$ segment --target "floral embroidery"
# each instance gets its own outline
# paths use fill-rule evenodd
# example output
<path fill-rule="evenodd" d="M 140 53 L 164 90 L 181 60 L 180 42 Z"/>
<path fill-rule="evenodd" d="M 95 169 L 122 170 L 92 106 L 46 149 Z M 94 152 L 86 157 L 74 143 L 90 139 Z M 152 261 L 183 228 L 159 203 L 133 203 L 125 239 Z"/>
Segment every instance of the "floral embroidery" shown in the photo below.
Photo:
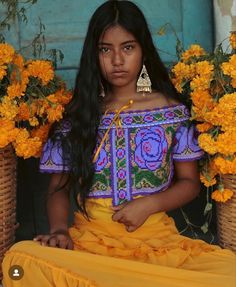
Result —
<path fill-rule="evenodd" d="M 190 125 L 188 111 L 184 105 L 177 105 L 179 106 L 140 112 L 129 112 L 120 114 L 121 127 L 113 126 L 109 132 L 109 136 L 102 147 L 95 165 L 95 173 L 91 190 L 88 196 L 98 198 L 112 198 L 114 205 L 120 204 L 126 201 L 132 200 L 133 196 L 150 194 L 156 192 L 160 192 L 166 189 L 171 182 L 173 175 L 173 160 L 186 160 L 199 158 L 203 153 L 198 146 L 197 139 L 196 129 Z M 45 147 L 40 166 L 41 170 L 47 172 L 53 171 L 70 170 L 68 161 L 62 153 L 60 142 L 53 143 L 49 140 Z M 114 114 L 111 113 L 103 116 L 99 127 L 98 138 L 98 146 L 113 118 Z M 64 126 L 63 129 L 67 130 L 69 127 Z"/>
<path fill-rule="evenodd" d="M 120 148 L 118 149 L 116 154 L 117 158 L 122 159 L 123 158 L 125 154 L 125 150 L 122 148 Z"/>
<path fill-rule="evenodd" d="M 104 148 L 101 148 L 98 158 L 95 164 L 95 171 L 100 171 L 107 165 L 108 161 L 107 153 L 106 152 Z"/>
<path fill-rule="evenodd" d="M 138 166 L 143 169 L 155 170 L 161 166 L 164 157 L 167 152 L 168 146 L 167 141 L 165 136 L 165 132 L 163 128 L 159 126 L 155 127 L 152 127 L 148 129 L 142 129 L 138 132 L 136 136 L 135 141 L 136 146 L 134 159 Z"/>

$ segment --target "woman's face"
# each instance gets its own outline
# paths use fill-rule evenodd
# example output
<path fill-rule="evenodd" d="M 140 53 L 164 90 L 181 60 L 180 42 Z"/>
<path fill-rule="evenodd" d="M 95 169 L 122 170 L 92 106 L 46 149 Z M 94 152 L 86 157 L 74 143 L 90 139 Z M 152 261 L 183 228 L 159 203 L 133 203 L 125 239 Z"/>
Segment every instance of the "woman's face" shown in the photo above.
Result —
<path fill-rule="evenodd" d="M 103 35 L 99 40 L 99 60 L 101 72 L 103 76 L 109 83 L 113 87 L 121 87 L 133 85 L 136 86 L 137 79 L 142 65 L 142 50 L 140 45 L 137 41 L 133 35 L 123 28 L 118 25 L 109 28 Z"/>

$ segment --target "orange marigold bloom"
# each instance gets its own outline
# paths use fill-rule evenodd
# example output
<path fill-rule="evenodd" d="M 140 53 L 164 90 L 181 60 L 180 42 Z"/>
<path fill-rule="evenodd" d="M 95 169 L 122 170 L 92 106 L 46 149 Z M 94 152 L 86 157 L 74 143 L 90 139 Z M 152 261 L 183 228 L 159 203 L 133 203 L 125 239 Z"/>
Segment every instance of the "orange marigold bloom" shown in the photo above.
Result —
<path fill-rule="evenodd" d="M 199 124 L 196 125 L 196 126 L 199 132 L 204 133 L 202 132 L 206 132 L 214 126 L 210 123 L 206 122 L 203 123 Z"/>
<path fill-rule="evenodd" d="M 34 127 L 34 126 L 38 126 L 39 124 L 39 122 L 37 118 L 36 117 L 33 117 L 29 118 L 29 124 Z"/>
<path fill-rule="evenodd" d="M 218 202 L 223 202 L 223 203 L 229 200 L 233 195 L 234 194 L 232 190 L 228 189 L 226 189 L 222 188 L 222 189 L 215 190 L 211 195 L 211 198 Z"/>
<path fill-rule="evenodd" d="M 19 129 L 19 132 L 16 139 L 16 144 L 19 144 L 26 141 L 30 136 L 29 132 L 24 128 L 23 129 Z"/>
<path fill-rule="evenodd" d="M 215 105 L 215 104 L 208 90 L 195 90 L 190 94 L 193 104 L 204 111 L 205 112 L 212 109 Z"/>
<path fill-rule="evenodd" d="M 217 169 L 220 174 L 236 174 L 236 158 L 232 159 L 234 160 L 229 160 L 222 157 L 223 156 L 218 156 L 213 160 L 213 164 L 214 164 L 216 171 Z"/>
<path fill-rule="evenodd" d="M 215 185 L 217 182 L 215 178 L 213 176 L 213 178 L 209 176 L 206 176 L 202 174 L 200 174 L 200 181 L 207 187 L 209 187 Z"/>
<path fill-rule="evenodd" d="M 31 133 L 32 137 L 36 137 L 40 138 L 42 142 L 45 142 L 48 136 L 48 135 L 50 128 L 51 125 L 50 124 L 46 124 L 44 125 L 43 125 L 35 129 L 33 129 Z"/>
<path fill-rule="evenodd" d="M 195 56 L 198 57 L 206 54 L 205 50 L 199 45 L 191 45 L 189 49 L 187 50 L 182 54 L 181 58 L 184 62 L 188 61 L 191 57 Z"/>
<path fill-rule="evenodd" d="M 232 48 L 232 49 L 236 49 L 236 32 L 234 31 L 235 32 L 231 32 L 230 39 L 229 37 L 230 44 Z"/>
<path fill-rule="evenodd" d="M 10 45 L 5 43 L 0 43 L 0 65 L 7 64 L 11 62 L 13 58 L 15 52 L 14 48 Z"/>
<path fill-rule="evenodd" d="M 177 78 L 184 79 L 190 79 L 194 77 L 195 75 L 195 66 L 193 65 L 188 65 L 184 63 L 180 62 L 179 62 L 172 68 L 172 72 Z"/>
<path fill-rule="evenodd" d="M 26 103 L 24 102 L 19 105 L 18 115 L 18 119 L 21 120 L 28 120 L 30 117 L 31 116 L 30 109 L 29 105 Z"/>
<path fill-rule="evenodd" d="M 62 105 L 58 104 L 55 108 L 51 108 L 47 109 L 47 116 L 49 123 L 52 123 L 61 119 L 62 119 L 62 116 L 64 111 L 64 107 Z"/>
<path fill-rule="evenodd" d="M 21 85 L 18 83 L 14 83 L 10 85 L 10 87 L 9 85 L 7 89 L 7 93 L 9 97 L 9 98 L 14 99 L 16 97 L 20 97 L 24 95 L 24 93 L 23 93 Z"/>
<path fill-rule="evenodd" d="M 215 66 L 209 63 L 211 62 L 205 61 L 200 61 L 195 64 L 196 69 L 196 73 L 202 76 L 203 75 L 208 77 L 211 78 L 213 74 L 214 67 Z"/>
<path fill-rule="evenodd" d="M 171 80 L 176 89 L 179 93 L 182 93 L 183 91 L 182 83 L 182 79 L 180 78 L 172 78 Z"/>
<path fill-rule="evenodd" d="M 199 135 L 198 140 L 200 147 L 205 151 L 212 155 L 216 153 L 217 151 L 217 147 L 216 142 L 212 139 L 211 135 L 204 133 Z"/>
<path fill-rule="evenodd" d="M 190 84 L 191 89 L 194 90 L 205 90 L 209 89 L 210 85 L 210 83 L 211 79 L 207 76 L 203 75 L 204 76 L 197 76 L 193 78 Z"/>
<path fill-rule="evenodd" d="M 223 71 L 224 74 L 227 75 L 232 76 L 230 77 L 236 78 L 236 55 L 232 55 L 229 60 L 229 62 L 222 63 L 221 67 Z"/>
<path fill-rule="evenodd" d="M 0 108 L 0 113 L 1 117 L 6 118 L 4 119 L 14 120 L 18 112 L 18 110 L 17 103 L 9 98 L 8 97 L 4 97 L 1 103 Z"/>
<path fill-rule="evenodd" d="M 7 73 L 6 69 L 8 68 L 5 66 L 0 66 L 0 82 Z"/>
<path fill-rule="evenodd" d="M 232 87 L 236 89 L 236 78 L 233 78 L 231 81 L 231 83 Z"/>
<path fill-rule="evenodd" d="M 43 85 L 50 83 L 48 82 L 54 78 L 54 73 L 53 68 L 51 62 L 47 61 L 39 60 L 34 61 L 30 62 L 27 69 L 31 77 L 32 76 L 41 79 Z"/>
<path fill-rule="evenodd" d="M 55 96 L 58 100 L 58 104 L 59 103 L 63 105 L 66 105 L 67 104 L 71 101 L 72 97 L 72 93 L 71 91 L 67 91 L 64 89 L 60 89 L 62 90 L 58 90 L 55 94 Z"/>
<path fill-rule="evenodd" d="M 16 155 L 22 157 L 26 159 L 32 157 L 37 157 L 40 155 L 42 148 L 42 143 L 40 139 L 38 138 L 29 138 L 22 141 L 18 143 L 17 141 L 14 145 L 16 153 Z"/>

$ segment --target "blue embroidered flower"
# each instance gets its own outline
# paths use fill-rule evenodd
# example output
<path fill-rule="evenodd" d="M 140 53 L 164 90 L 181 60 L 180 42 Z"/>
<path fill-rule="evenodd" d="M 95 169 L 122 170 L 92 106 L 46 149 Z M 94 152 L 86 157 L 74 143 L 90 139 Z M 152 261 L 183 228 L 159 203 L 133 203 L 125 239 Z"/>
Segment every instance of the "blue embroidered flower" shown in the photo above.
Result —
<path fill-rule="evenodd" d="M 100 148 L 102 149 L 100 150 L 98 158 L 95 164 L 95 171 L 99 172 L 100 171 L 105 167 L 108 162 L 108 159 L 107 154 L 104 148 Z"/>
<path fill-rule="evenodd" d="M 119 198 L 120 199 L 124 199 L 126 196 L 126 191 L 122 189 L 123 190 L 120 190 L 118 194 Z"/>
<path fill-rule="evenodd" d="M 168 145 L 165 135 L 164 129 L 158 125 L 157 127 L 153 127 L 142 129 L 136 134 L 135 141 L 136 147 L 134 157 L 134 159 L 138 166 L 143 169 L 155 170 L 161 166 L 164 156 L 167 153 Z"/>
<path fill-rule="evenodd" d="M 153 115 L 149 114 L 148 114 L 144 116 L 144 121 L 150 123 L 148 122 L 152 122 L 154 118 Z"/>
<path fill-rule="evenodd" d="M 111 124 L 112 120 L 111 118 L 105 117 L 106 118 L 102 119 L 102 125 L 109 126 Z"/>
<path fill-rule="evenodd" d="M 175 113 L 171 111 L 167 111 L 167 113 L 166 111 L 164 115 L 166 119 L 173 119 L 175 117 Z"/>
<path fill-rule="evenodd" d="M 128 116 L 124 118 L 123 121 L 125 124 L 129 125 L 133 122 L 133 118 L 129 116 Z"/>
<path fill-rule="evenodd" d="M 118 149 L 116 154 L 119 159 L 122 159 L 123 158 L 125 154 L 125 150 L 122 148 L 120 148 Z"/>
<path fill-rule="evenodd" d="M 124 169 L 120 169 L 117 173 L 118 178 L 120 179 L 124 179 L 126 175 L 126 171 Z"/>

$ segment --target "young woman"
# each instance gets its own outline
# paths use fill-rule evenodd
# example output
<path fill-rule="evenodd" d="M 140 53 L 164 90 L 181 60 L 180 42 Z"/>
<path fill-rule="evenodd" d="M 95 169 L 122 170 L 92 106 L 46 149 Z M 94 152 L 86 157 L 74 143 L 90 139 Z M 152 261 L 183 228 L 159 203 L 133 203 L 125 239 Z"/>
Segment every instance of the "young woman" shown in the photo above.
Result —
<path fill-rule="evenodd" d="M 20 242 L 14 245 L 6 255 L 3 264 L 5 287 L 18 286 L 102 286 L 170 287 L 177 286 L 235 286 L 235 255 L 230 251 L 179 235 L 172 219 L 167 216 L 165 212 L 179 207 L 196 197 L 199 192 L 199 177 L 197 167 L 197 159 L 203 155 L 198 146 L 195 129 L 189 120 L 189 113 L 185 105 L 181 103 L 155 48 L 143 14 L 131 1 L 107 1 L 96 10 L 90 22 L 82 54 L 73 100 L 68 108 L 65 118 L 54 130 L 44 149 L 41 160 L 40 171 L 52 173 L 47 204 L 50 227 L 49 235 L 38 235 L 33 242 Z M 69 190 L 73 190 L 78 206 L 73 226 L 68 229 Z M 7 269 L 16 264 L 24 267 L 24 277 L 16 282 L 9 278 Z"/>

